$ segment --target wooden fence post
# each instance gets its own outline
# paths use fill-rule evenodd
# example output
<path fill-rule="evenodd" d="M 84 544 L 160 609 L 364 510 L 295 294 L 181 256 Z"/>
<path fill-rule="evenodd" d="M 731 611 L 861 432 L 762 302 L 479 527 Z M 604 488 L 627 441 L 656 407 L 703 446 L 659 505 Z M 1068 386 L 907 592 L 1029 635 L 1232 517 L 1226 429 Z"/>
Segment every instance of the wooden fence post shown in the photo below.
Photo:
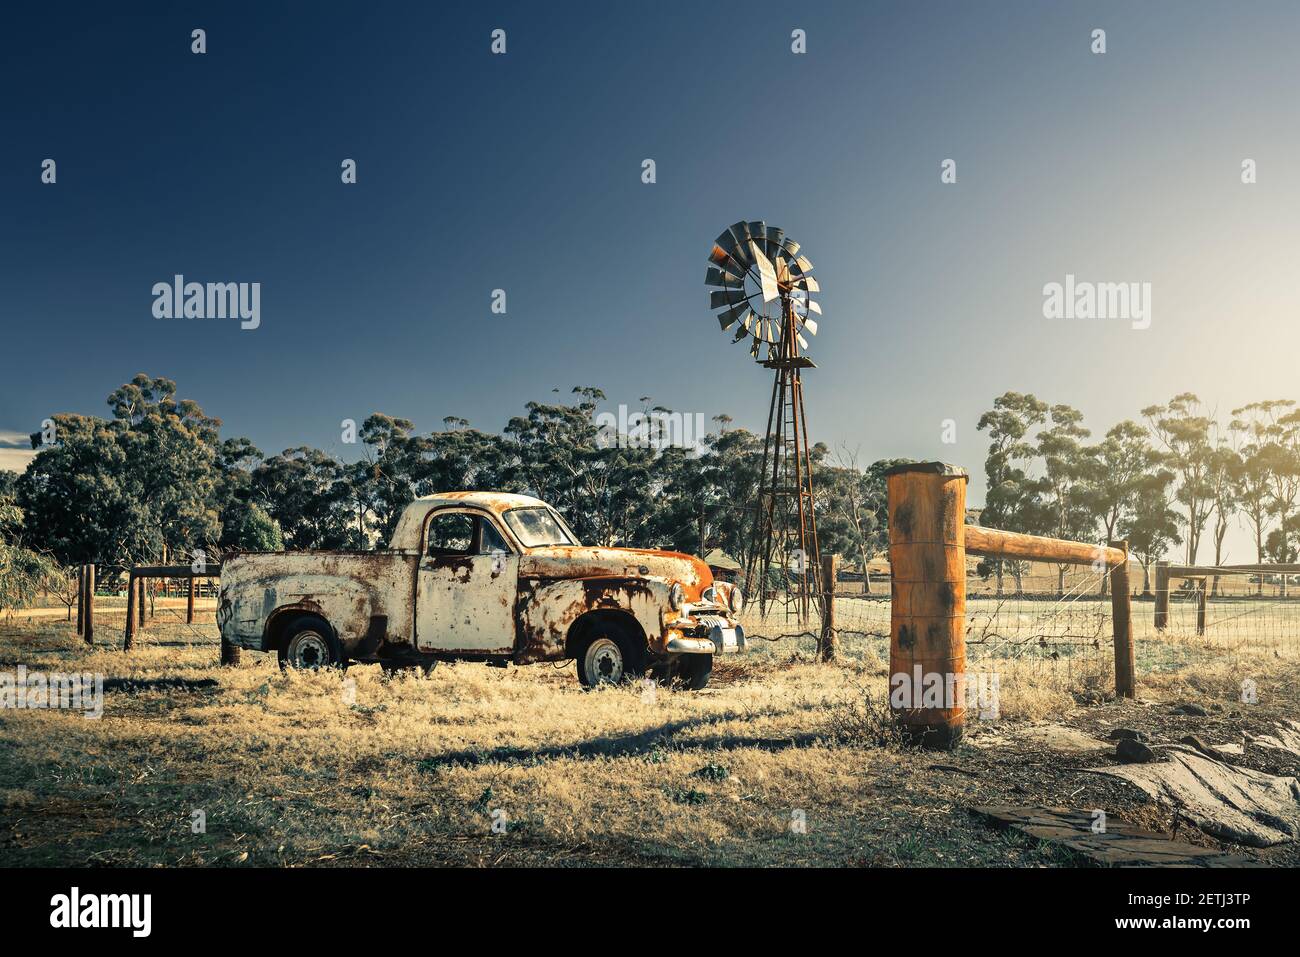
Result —
<path fill-rule="evenodd" d="M 1169 601 L 1169 561 L 1156 561 L 1155 566 L 1155 604 L 1154 625 L 1157 630 L 1164 630 L 1168 623 Z"/>
<path fill-rule="evenodd" d="M 964 469 L 933 462 L 902 465 L 887 469 L 889 548 L 892 573 L 891 596 L 890 704 L 897 720 L 913 739 L 930 748 L 951 748 L 960 739 L 965 719 L 965 607 L 966 585 L 965 534 L 965 496 L 968 476 Z M 947 707 L 923 707 L 922 689 L 936 680 L 943 682 Z M 948 697 L 949 689 L 962 689 L 961 693 Z M 898 698 L 908 706 L 895 705 Z"/>
<path fill-rule="evenodd" d="M 85 600 L 84 635 L 85 644 L 93 646 L 94 640 L 94 604 L 96 581 L 96 566 L 93 562 L 85 565 L 84 578 L 85 584 L 84 588 Z"/>
<path fill-rule="evenodd" d="M 835 620 L 835 599 L 834 594 L 837 582 L 838 560 L 834 554 L 827 554 L 822 556 L 823 602 L 821 635 L 819 641 L 820 660 L 824 662 L 834 661 L 838 656 L 838 637 Z"/>
<path fill-rule="evenodd" d="M 191 575 L 188 580 L 187 601 L 187 609 L 186 618 L 187 624 L 192 624 L 194 620 L 194 608 L 196 581 L 195 577 Z"/>
<path fill-rule="evenodd" d="M 1117 697 L 1135 698 L 1136 694 L 1135 669 L 1135 651 L 1132 634 L 1131 615 L 1131 592 L 1128 562 L 1128 544 L 1126 540 L 1108 542 L 1109 547 L 1122 550 L 1124 554 L 1124 560 L 1112 566 L 1110 573 L 1115 669 L 1115 689 Z"/>
<path fill-rule="evenodd" d="M 136 624 L 137 611 L 136 607 L 137 595 L 137 580 L 135 574 L 128 572 L 126 620 L 123 645 L 123 650 L 128 651 L 132 650 Z"/>
<path fill-rule="evenodd" d="M 76 624 L 75 633 L 79 635 L 83 634 L 84 625 L 85 593 L 85 572 L 86 566 L 83 564 L 77 568 L 77 603 Z"/>
<path fill-rule="evenodd" d="M 1206 625 L 1207 599 L 1207 590 L 1208 579 L 1203 578 L 1199 580 L 1200 589 L 1199 587 L 1197 614 L 1196 633 L 1199 636 L 1204 636 Z"/>
<path fill-rule="evenodd" d="M 142 629 L 145 624 L 146 614 L 146 583 L 144 578 L 137 576 L 136 579 L 138 591 L 137 611 L 138 617 L 138 627 Z"/>

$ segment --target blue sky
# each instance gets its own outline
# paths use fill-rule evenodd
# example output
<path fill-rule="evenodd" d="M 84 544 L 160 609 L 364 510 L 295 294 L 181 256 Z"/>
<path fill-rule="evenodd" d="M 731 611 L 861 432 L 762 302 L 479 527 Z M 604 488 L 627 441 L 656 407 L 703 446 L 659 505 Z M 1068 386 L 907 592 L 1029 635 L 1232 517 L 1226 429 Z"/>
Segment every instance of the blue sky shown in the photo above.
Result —
<path fill-rule="evenodd" d="M 875 457 L 944 458 L 981 473 L 985 443 L 974 424 L 996 395 L 1011 388 L 1080 407 L 1095 432 L 1186 389 L 1223 412 L 1254 399 L 1300 395 L 1296 275 L 1300 145 L 1294 115 L 1300 65 L 1294 54 L 1300 8 L 1287 3 L 911 3 L 413 4 L 370 5 L 193 3 L 14 8 L 0 34 L 0 323 L 0 434 L 32 431 L 53 411 L 105 414 L 104 396 L 139 371 L 176 378 L 182 392 L 269 453 L 302 443 L 339 450 L 339 421 L 383 410 L 435 430 L 447 414 L 496 431 L 528 401 L 589 384 L 634 407 L 642 395 L 681 412 L 729 413 L 740 426 L 762 429 L 771 383 L 710 317 L 703 279 L 710 240 L 736 219 L 766 219 L 799 240 L 817 268 L 825 311 L 806 384 L 812 438 Z M 179 272 L 191 280 L 261 282 L 262 326 L 153 318 L 151 287 Z M 1121 321 L 1044 319 L 1041 288 L 1065 278 L 1153 284 L 1152 328 L 1136 331 Z M 507 30 L 507 55 L 490 55 L 490 31 Z M 342 159 L 358 161 L 358 184 L 340 183 Z M 58 184 L 40 183 L 40 162 L 57 160 Z M 207 30 L 207 54 L 189 52 L 193 28 Z M 1257 160 L 1258 183 L 1240 183 L 1242 159 Z M 507 290 L 507 314 L 489 311 L 494 288 Z M 1090 52 L 1092 29 L 1106 29 L 1107 53 Z M 941 444 L 941 422 L 957 421 L 957 444 Z M 794 28 L 807 31 L 807 54 L 790 52 Z M 957 183 L 940 183 L 940 163 L 956 160 Z M 657 183 L 641 183 L 642 159 L 656 160 Z"/>

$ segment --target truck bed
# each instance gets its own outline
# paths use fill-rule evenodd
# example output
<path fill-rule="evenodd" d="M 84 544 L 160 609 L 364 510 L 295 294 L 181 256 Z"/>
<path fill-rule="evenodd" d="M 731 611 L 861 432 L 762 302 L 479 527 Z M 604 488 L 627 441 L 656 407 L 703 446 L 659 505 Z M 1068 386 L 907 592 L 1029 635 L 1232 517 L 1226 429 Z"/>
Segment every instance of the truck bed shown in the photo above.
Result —
<path fill-rule="evenodd" d="M 363 552 L 307 551 L 250 554 L 229 559 L 223 567 L 219 620 L 225 637 L 237 645 L 258 650 L 271 650 L 266 641 L 281 615 L 317 614 L 332 625 L 348 656 L 363 658 L 371 654 L 382 644 L 411 644 L 414 621 L 414 585 L 419 556 L 414 552 L 390 551 Z"/>

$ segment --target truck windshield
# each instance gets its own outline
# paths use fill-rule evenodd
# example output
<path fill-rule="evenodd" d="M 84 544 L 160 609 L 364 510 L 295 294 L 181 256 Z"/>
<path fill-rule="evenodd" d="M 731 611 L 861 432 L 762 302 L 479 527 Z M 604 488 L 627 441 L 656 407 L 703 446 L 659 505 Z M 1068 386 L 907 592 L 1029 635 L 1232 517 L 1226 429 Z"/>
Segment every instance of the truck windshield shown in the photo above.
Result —
<path fill-rule="evenodd" d="M 540 507 L 510 509 L 504 516 L 511 529 L 525 547 L 537 547 L 549 545 L 572 545 L 577 544 L 565 528 L 548 509 Z"/>

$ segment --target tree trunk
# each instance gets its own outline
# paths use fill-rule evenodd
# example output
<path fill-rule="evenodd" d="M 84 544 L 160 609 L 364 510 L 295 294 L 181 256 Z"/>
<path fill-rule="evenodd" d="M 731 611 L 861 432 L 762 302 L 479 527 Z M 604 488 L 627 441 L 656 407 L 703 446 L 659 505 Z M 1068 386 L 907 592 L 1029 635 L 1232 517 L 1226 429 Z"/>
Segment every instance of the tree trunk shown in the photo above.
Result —
<path fill-rule="evenodd" d="M 1256 524 L 1257 559 L 1257 563 L 1262 565 L 1265 561 L 1263 546 L 1262 531 L 1262 520 Z M 1257 577 L 1257 596 L 1262 597 L 1263 584 L 1265 575 L 1261 573 Z"/>

